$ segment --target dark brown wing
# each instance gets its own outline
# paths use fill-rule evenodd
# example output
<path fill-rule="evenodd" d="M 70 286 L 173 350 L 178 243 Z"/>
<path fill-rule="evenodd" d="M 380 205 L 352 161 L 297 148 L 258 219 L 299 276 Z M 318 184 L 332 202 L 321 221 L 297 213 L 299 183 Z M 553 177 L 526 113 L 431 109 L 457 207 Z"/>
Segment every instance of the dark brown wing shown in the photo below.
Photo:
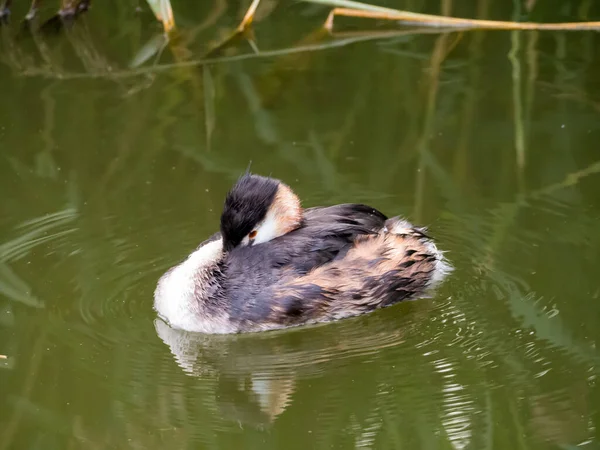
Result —
<path fill-rule="evenodd" d="M 276 286 L 273 292 L 274 298 L 271 320 L 276 323 L 290 325 L 314 321 L 325 321 L 363 314 L 408 299 L 419 297 L 426 293 L 435 271 L 441 269 L 437 262 L 441 255 L 428 246 L 419 230 L 413 233 L 400 235 L 388 232 L 359 238 L 344 257 L 317 268 L 304 276 L 291 278 Z"/>
<path fill-rule="evenodd" d="M 358 204 L 346 204 L 323 208 L 312 208 L 305 211 L 303 224 L 299 229 L 265 243 L 251 247 L 242 247 L 234 249 L 225 260 L 223 266 L 225 295 L 230 299 L 230 316 L 232 320 L 254 322 L 265 321 L 270 317 L 274 299 L 273 288 L 285 277 L 295 278 L 306 274 L 342 256 L 349 250 L 356 239 L 361 236 L 376 235 L 384 226 L 387 217 L 373 208 Z"/>

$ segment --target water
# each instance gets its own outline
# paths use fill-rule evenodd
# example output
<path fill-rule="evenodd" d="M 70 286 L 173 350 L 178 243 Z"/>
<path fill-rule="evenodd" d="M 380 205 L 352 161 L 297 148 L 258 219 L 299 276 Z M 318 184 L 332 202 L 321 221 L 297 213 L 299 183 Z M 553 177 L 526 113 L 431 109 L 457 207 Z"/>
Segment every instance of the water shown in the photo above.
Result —
<path fill-rule="evenodd" d="M 27 4 L 16 2 L 12 27 L 1 27 L 0 104 L 0 351 L 1 355 L 0 449 L 208 448 L 549 449 L 598 448 L 600 392 L 597 383 L 600 318 L 600 152 L 599 36 L 594 32 L 487 32 L 408 34 L 368 21 L 340 20 L 336 40 L 326 40 L 316 31 L 328 9 L 308 4 L 266 2 L 255 32 L 256 55 L 248 42 L 235 43 L 207 65 L 190 65 L 239 21 L 245 5 L 216 2 L 173 2 L 182 35 L 179 45 L 133 70 L 128 64 L 161 29 L 143 3 L 137 12 L 134 2 L 99 2 L 73 29 L 31 37 L 15 35 Z M 251 161 L 253 172 L 275 175 L 290 184 L 307 206 L 352 201 L 369 203 L 390 215 L 400 214 L 428 228 L 457 269 L 433 298 L 403 304 L 363 317 L 324 326 L 255 335 L 208 337 L 177 332 L 154 320 L 151 297 L 158 277 L 217 229 L 224 192 Z M 600 10 L 590 2 L 566 1 L 559 10 L 537 4 L 528 18 L 539 21 L 598 20 Z M 513 3 L 483 1 L 469 5 L 442 4 L 458 17 L 526 18 L 525 4 L 515 13 Z M 389 6 L 437 14 L 440 4 L 408 2 Z"/>

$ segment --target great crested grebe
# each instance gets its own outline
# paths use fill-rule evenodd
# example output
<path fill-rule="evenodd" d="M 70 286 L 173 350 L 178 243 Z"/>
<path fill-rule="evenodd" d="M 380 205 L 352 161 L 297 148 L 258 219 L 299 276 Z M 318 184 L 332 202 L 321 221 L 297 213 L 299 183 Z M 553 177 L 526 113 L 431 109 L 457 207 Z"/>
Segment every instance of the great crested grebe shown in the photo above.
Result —
<path fill-rule="evenodd" d="M 233 333 L 262 331 L 335 320 L 366 313 L 406 300 L 424 296 L 452 270 L 442 253 L 421 229 L 398 217 L 389 219 L 376 209 L 360 204 L 350 204 L 302 209 L 298 198 L 288 186 L 278 180 L 247 173 L 241 177 L 226 196 L 219 231 L 201 244 L 185 261 L 167 271 L 159 280 L 155 293 L 154 307 L 160 317 L 175 328 L 203 333 Z"/>

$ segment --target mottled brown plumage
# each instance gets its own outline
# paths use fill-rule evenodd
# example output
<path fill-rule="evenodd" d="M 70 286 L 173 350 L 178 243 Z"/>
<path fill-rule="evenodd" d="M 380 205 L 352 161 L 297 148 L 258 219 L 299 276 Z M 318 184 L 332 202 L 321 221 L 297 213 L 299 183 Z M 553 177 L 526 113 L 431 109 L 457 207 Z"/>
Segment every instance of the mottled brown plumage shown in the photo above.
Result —
<path fill-rule="evenodd" d="M 415 229 L 401 234 L 386 232 L 358 237 L 343 257 L 320 266 L 302 276 L 291 273 L 280 282 L 273 290 L 272 312 L 269 318 L 274 324 L 284 323 L 288 326 L 311 322 L 331 321 L 347 317 L 359 315 L 394 304 L 400 301 L 423 296 L 431 283 L 433 275 L 437 268 L 438 256 L 427 247 L 423 233 Z"/>

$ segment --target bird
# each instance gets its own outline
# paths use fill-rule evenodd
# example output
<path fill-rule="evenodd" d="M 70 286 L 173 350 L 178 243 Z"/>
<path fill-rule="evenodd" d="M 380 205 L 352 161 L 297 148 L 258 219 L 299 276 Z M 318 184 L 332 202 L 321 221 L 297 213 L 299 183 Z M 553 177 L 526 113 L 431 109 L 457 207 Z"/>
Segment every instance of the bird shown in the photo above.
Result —
<path fill-rule="evenodd" d="M 225 334 L 259 332 L 329 322 L 364 314 L 408 300 L 426 297 L 454 270 L 443 251 L 439 250 L 425 228 L 414 226 L 400 216 L 389 218 L 375 208 L 360 203 L 304 208 L 294 191 L 279 179 L 263 176 L 246 171 L 226 194 L 220 221 L 220 230 L 201 243 L 187 258 L 164 273 L 158 281 L 154 294 L 154 308 L 159 318 L 175 329 L 210 334 Z"/>

